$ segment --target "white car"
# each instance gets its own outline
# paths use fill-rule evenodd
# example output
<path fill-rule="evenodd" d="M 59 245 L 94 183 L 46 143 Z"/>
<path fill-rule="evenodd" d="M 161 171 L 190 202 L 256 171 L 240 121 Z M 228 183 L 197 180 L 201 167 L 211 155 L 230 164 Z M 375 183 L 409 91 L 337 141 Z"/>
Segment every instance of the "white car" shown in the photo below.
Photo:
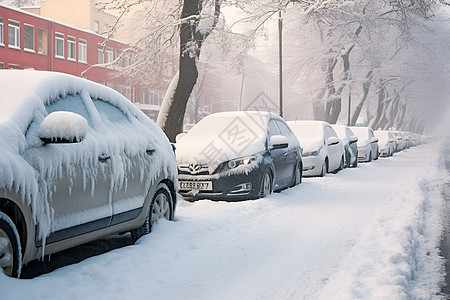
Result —
<path fill-rule="evenodd" d="M 305 121 L 289 121 L 287 122 L 297 136 L 302 147 L 303 169 L 303 176 L 325 176 L 326 173 L 331 172 L 336 172 L 343 169 L 345 160 L 343 143 L 331 126 L 327 122 L 319 121 Z"/>
<path fill-rule="evenodd" d="M 112 89 L 85 79 L 61 73 L 23 70 L 0 70 L 0 267 L 8 276 L 19 277 L 22 264 L 65 249 L 116 233 L 129 232 L 136 238 L 151 231 L 152 224 L 160 218 L 173 219 L 177 197 L 177 167 L 174 153 L 168 139 L 159 127 L 126 98 Z"/>
<path fill-rule="evenodd" d="M 395 146 L 396 144 L 395 152 L 398 152 L 403 150 L 406 148 L 405 144 L 405 140 L 404 140 L 402 135 L 400 131 L 392 131 L 392 133 L 395 139 Z"/>
<path fill-rule="evenodd" d="M 352 126 L 350 128 L 354 134 L 359 138 L 357 143 L 358 147 L 358 162 L 369 162 L 373 160 L 377 160 L 379 156 L 379 152 L 378 139 L 374 134 L 372 129 L 368 127 Z"/>
<path fill-rule="evenodd" d="M 345 167 L 357 167 L 358 159 L 358 152 L 357 143 L 358 139 L 347 125 L 338 125 L 334 124 L 336 125 L 331 125 L 334 130 L 343 143 L 345 152 Z"/>
<path fill-rule="evenodd" d="M 379 155 L 382 157 L 387 157 L 392 156 L 395 151 L 396 146 L 395 143 L 395 139 L 393 135 L 390 131 L 382 130 L 377 130 L 373 132 L 375 133 L 374 134 L 378 139 L 379 151 Z"/>

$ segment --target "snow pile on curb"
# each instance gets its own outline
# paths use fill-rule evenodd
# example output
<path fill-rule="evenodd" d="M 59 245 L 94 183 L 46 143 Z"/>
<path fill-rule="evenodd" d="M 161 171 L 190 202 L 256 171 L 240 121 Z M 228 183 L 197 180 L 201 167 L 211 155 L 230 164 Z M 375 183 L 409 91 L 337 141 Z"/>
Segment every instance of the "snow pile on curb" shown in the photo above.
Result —
<path fill-rule="evenodd" d="M 321 291 L 319 299 L 430 299 L 430 295 L 435 295 L 436 299 L 442 298 L 438 295 L 445 276 L 443 268 L 443 259 L 440 255 L 439 245 L 443 232 L 444 202 L 442 192 L 447 176 L 446 171 L 439 167 L 444 165 L 437 157 L 432 160 L 435 164 L 429 165 L 421 174 L 406 174 L 398 190 L 383 204 L 387 208 L 379 210 L 379 214 L 373 218 L 367 228 L 362 234 L 361 238 L 351 251 L 336 274 L 331 278 L 327 286 Z"/>

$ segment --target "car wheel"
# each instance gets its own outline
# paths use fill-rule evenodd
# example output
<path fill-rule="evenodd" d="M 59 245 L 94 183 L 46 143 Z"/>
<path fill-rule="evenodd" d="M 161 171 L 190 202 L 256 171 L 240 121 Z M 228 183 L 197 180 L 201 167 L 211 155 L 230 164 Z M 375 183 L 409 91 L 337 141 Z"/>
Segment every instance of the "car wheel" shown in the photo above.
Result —
<path fill-rule="evenodd" d="M 350 152 L 346 152 L 345 156 L 346 158 L 346 162 L 345 166 L 347 167 L 351 167 L 351 156 Z"/>
<path fill-rule="evenodd" d="M 319 176 L 322 177 L 324 177 L 328 171 L 328 161 L 326 158 L 322 166 L 322 170 Z"/>
<path fill-rule="evenodd" d="M 0 211 L 0 267 L 6 275 L 12 277 L 19 278 L 21 269 L 22 259 L 21 249 L 19 237 L 16 227 L 12 221 L 7 215 Z"/>
<path fill-rule="evenodd" d="M 272 193 L 273 185 L 273 181 L 272 176 L 270 170 L 267 169 L 264 173 L 262 178 L 260 192 L 260 197 L 263 198 Z"/>
<path fill-rule="evenodd" d="M 295 170 L 294 181 L 294 183 L 290 186 L 293 187 L 301 183 L 302 181 L 302 164 L 303 163 L 299 162 Z"/>
<path fill-rule="evenodd" d="M 356 156 L 353 164 L 352 165 L 353 168 L 357 167 L 358 161 L 358 153 L 356 153 Z"/>
<path fill-rule="evenodd" d="M 160 183 L 157 187 L 154 195 L 152 199 L 147 217 L 143 226 L 132 231 L 132 237 L 137 240 L 142 236 L 151 232 L 152 226 L 155 223 L 160 219 L 172 220 L 173 211 L 172 203 L 173 203 L 172 199 L 171 194 L 166 184 Z"/>
<path fill-rule="evenodd" d="M 372 160 L 372 152 L 369 152 L 368 161 L 369 162 L 373 161 Z"/>
<path fill-rule="evenodd" d="M 340 171 L 344 169 L 344 157 L 342 157 L 341 160 L 340 165 L 338 169 L 338 171 Z"/>

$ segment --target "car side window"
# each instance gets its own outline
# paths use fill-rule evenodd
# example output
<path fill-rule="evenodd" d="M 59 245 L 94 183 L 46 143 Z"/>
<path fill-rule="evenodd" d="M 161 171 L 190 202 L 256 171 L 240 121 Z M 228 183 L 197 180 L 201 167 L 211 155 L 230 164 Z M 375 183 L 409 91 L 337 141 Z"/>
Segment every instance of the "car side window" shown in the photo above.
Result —
<path fill-rule="evenodd" d="M 128 123 L 129 121 L 128 117 L 117 107 L 107 102 L 100 99 L 92 99 L 95 106 L 99 113 L 100 117 L 104 123 L 106 125 L 111 124 Z"/>
<path fill-rule="evenodd" d="M 275 124 L 275 120 L 270 120 L 269 123 L 268 128 L 269 126 L 269 137 L 271 137 L 275 135 L 280 135 L 280 131 L 276 123 Z"/>
<path fill-rule="evenodd" d="M 325 127 L 325 131 L 327 138 L 332 137 L 332 136 L 337 137 L 336 133 L 334 131 L 331 127 L 327 126 Z"/>
<path fill-rule="evenodd" d="M 287 126 L 286 124 L 279 120 L 276 120 L 277 125 L 280 130 L 281 134 L 287 137 L 291 137 L 293 133 L 292 132 Z"/>
<path fill-rule="evenodd" d="M 89 114 L 85 106 L 80 94 L 70 94 L 72 95 L 61 96 L 55 101 L 50 104 L 46 106 L 47 113 L 49 114 L 56 111 L 66 111 L 76 113 L 82 116 L 90 123 Z"/>

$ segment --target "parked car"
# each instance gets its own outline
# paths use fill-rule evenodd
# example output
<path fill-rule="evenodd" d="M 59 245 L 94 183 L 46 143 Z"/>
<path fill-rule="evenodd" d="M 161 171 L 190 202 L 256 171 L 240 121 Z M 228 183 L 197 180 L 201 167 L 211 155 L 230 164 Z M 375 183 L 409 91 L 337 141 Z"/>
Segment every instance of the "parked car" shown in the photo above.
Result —
<path fill-rule="evenodd" d="M 396 147 L 395 152 L 398 152 L 404 150 L 406 148 L 405 144 L 405 140 L 403 138 L 402 134 L 398 131 L 392 131 L 392 133 L 395 139 L 395 143 Z"/>
<path fill-rule="evenodd" d="M 331 126 L 327 122 L 319 121 L 305 121 L 289 121 L 287 122 L 294 132 L 299 140 L 302 147 L 303 167 L 303 172 L 304 176 L 325 176 L 326 173 L 331 172 L 336 172 L 343 169 L 345 160 L 344 155 L 344 148 L 343 143 L 339 138 Z"/>
<path fill-rule="evenodd" d="M 268 112 L 225 112 L 208 115 L 193 127 L 189 132 L 180 134 L 177 138 L 176 153 L 178 165 L 179 183 L 179 192 L 188 200 L 208 199 L 215 200 L 226 200 L 231 201 L 253 199 L 264 197 L 273 191 L 276 191 L 299 184 L 302 179 L 302 160 L 300 146 L 296 136 L 282 118 Z"/>
<path fill-rule="evenodd" d="M 382 130 L 378 130 L 374 131 L 374 135 L 378 138 L 379 152 L 379 156 L 383 157 L 387 157 L 392 156 L 395 151 L 396 146 L 395 143 L 395 138 L 391 132 L 390 131 Z"/>
<path fill-rule="evenodd" d="M 378 138 L 374 136 L 373 130 L 371 128 L 367 127 L 352 126 L 350 128 L 358 138 L 357 147 L 358 145 L 358 162 L 369 162 L 373 160 L 377 160 L 379 156 L 379 151 Z"/>
<path fill-rule="evenodd" d="M 0 170 L 0 266 L 8 276 L 19 277 L 22 264 L 53 253 L 112 234 L 131 231 L 135 239 L 151 230 L 152 224 L 160 218 L 173 219 L 177 200 L 177 172 L 175 156 L 170 143 L 160 128 L 127 99 L 112 89 L 78 77 L 54 72 L 18 70 L 0 70 Z"/>
<path fill-rule="evenodd" d="M 358 159 L 358 150 L 357 143 L 358 139 L 347 125 L 331 125 L 334 130 L 343 143 L 345 152 L 345 167 L 357 167 Z"/>

